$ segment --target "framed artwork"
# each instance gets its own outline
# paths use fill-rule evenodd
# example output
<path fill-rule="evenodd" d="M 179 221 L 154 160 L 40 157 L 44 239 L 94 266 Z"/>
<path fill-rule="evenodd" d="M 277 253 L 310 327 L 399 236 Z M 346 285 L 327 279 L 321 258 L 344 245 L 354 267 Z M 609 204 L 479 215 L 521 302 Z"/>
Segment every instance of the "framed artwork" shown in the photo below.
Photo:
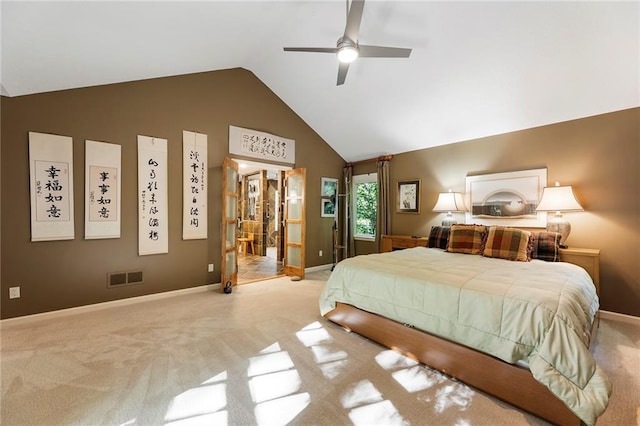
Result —
<path fill-rule="evenodd" d="M 397 186 L 397 200 L 396 204 L 398 213 L 419 213 L 420 207 L 420 179 L 412 179 L 414 180 L 398 181 Z"/>
<path fill-rule="evenodd" d="M 329 197 L 337 193 L 338 183 L 338 179 L 334 178 L 330 178 L 322 177 L 321 180 L 321 197 Z"/>
<path fill-rule="evenodd" d="M 489 225 L 514 226 L 521 227 L 546 227 L 546 212 L 535 212 L 543 190 L 547 183 L 547 168 L 489 174 L 466 177 L 467 205 L 470 211 L 466 213 L 466 223 L 475 223 Z"/>
<path fill-rule="evenodd" d="M 338 179 L 333 178 L 321 177 L 321 217 L 335 217 L 335 197 L 338 191 Z"/>
<path fill-rule="evenodd" d="M 335 204 L 330 201 L 332 200 L 328 199 L 322 199 L 321 207 L 322 209 L 321 213 L 321 217 L 335 217 Z"/>

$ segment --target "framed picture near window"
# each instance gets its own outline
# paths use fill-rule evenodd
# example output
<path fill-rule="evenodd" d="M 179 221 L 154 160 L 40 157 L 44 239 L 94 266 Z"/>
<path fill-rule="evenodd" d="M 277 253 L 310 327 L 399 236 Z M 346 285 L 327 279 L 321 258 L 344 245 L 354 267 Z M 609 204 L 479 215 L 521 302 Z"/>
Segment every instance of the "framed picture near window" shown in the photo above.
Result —
<path fill-rule="evenodd" d="M 420 179 L 411 179 L 413 180 L 398 181 L 397 186 L 397 200 L 396 204 L 398 213 L 419 213 L 420 207 Z"/>
<path fill-rule="evenodd" d="M 335 217 L 335 202 L 337 194 L 338 188 L 338 179 L 333 178 L 321 177 L 321 217 Z"/>
<path fill-rule="evenodd" d="M 321 197 L 329 197 L 337 193 L 338 179 L 333 178 L 321 177 Z"/>

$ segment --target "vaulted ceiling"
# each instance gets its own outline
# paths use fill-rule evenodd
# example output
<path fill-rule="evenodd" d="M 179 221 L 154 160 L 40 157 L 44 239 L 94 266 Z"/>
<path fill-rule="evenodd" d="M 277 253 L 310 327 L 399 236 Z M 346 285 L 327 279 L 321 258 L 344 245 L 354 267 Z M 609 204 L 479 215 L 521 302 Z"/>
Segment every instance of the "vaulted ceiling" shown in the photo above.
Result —
<path fill-rule="evenodd" d="M 182 74 L 240 67 L 250 70 L 295 111 L 348 162 L 390 153 L 395 154 L 640 106 L 640 3 L 635 1 L 617 2 L 498 2 L 366 1 L 359 43 L 413 48 L 408 59 L 361 58 L 351 65 L 344 85 L 336 87 L 337 61 L 333 54 L 283 52 L 283 46 L 333 47 L 345 29 L 346 1 L 320 1 L 80 2 L 1 1 L 1 77 L 3 95 L 12 96 Z"/>

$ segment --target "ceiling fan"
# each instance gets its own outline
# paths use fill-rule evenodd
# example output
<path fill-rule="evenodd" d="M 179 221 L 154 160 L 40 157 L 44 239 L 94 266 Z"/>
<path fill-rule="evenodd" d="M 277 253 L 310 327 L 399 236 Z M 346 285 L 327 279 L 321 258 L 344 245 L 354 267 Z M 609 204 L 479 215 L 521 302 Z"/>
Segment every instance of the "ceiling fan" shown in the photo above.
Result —
<path fill-rule="evenodd" d="M 338 39 L 336 48 L 292 47 L 284 47 L 284 51 L 324 53 L 330 53 L 337 54 L 339 64 L 337 81 L 337 85 L 344 84 L 349 66 L 349 64 L 359 57 L 364 58 L 406 58 L 410 56 L 411 49 L 407 48 L 403 48 L 363 45 L 359 44 L 359 32 L 365 0 L 351 0 L 351 5 L 349 8 L 349 0 L 347 0 L 347 17 L 344 35 Z"/>

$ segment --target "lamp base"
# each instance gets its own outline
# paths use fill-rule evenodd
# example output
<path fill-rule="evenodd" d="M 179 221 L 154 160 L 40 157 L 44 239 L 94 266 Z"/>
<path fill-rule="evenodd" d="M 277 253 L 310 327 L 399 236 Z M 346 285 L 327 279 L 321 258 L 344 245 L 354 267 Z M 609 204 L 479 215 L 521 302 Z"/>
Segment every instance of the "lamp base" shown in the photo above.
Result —
<path fill-rule="evenodd" d="M 569 222 L 563 217 L 561 213 L 557 213 L 551 218 L 547 218 L 547 226 L 546 228 L 548 232 L 555 232 L 560 234 L 560 245 L 562 248 L 566 248 L 566 240 L 569 235 L 571 230 L 571 226 Z"/>
<path fill-rule="evenodd" d="M 453 216 L 449 214 L 444 218 L 442 222 L 442 226 L 449 227 L 458 223 L 453 217 Z"/>

